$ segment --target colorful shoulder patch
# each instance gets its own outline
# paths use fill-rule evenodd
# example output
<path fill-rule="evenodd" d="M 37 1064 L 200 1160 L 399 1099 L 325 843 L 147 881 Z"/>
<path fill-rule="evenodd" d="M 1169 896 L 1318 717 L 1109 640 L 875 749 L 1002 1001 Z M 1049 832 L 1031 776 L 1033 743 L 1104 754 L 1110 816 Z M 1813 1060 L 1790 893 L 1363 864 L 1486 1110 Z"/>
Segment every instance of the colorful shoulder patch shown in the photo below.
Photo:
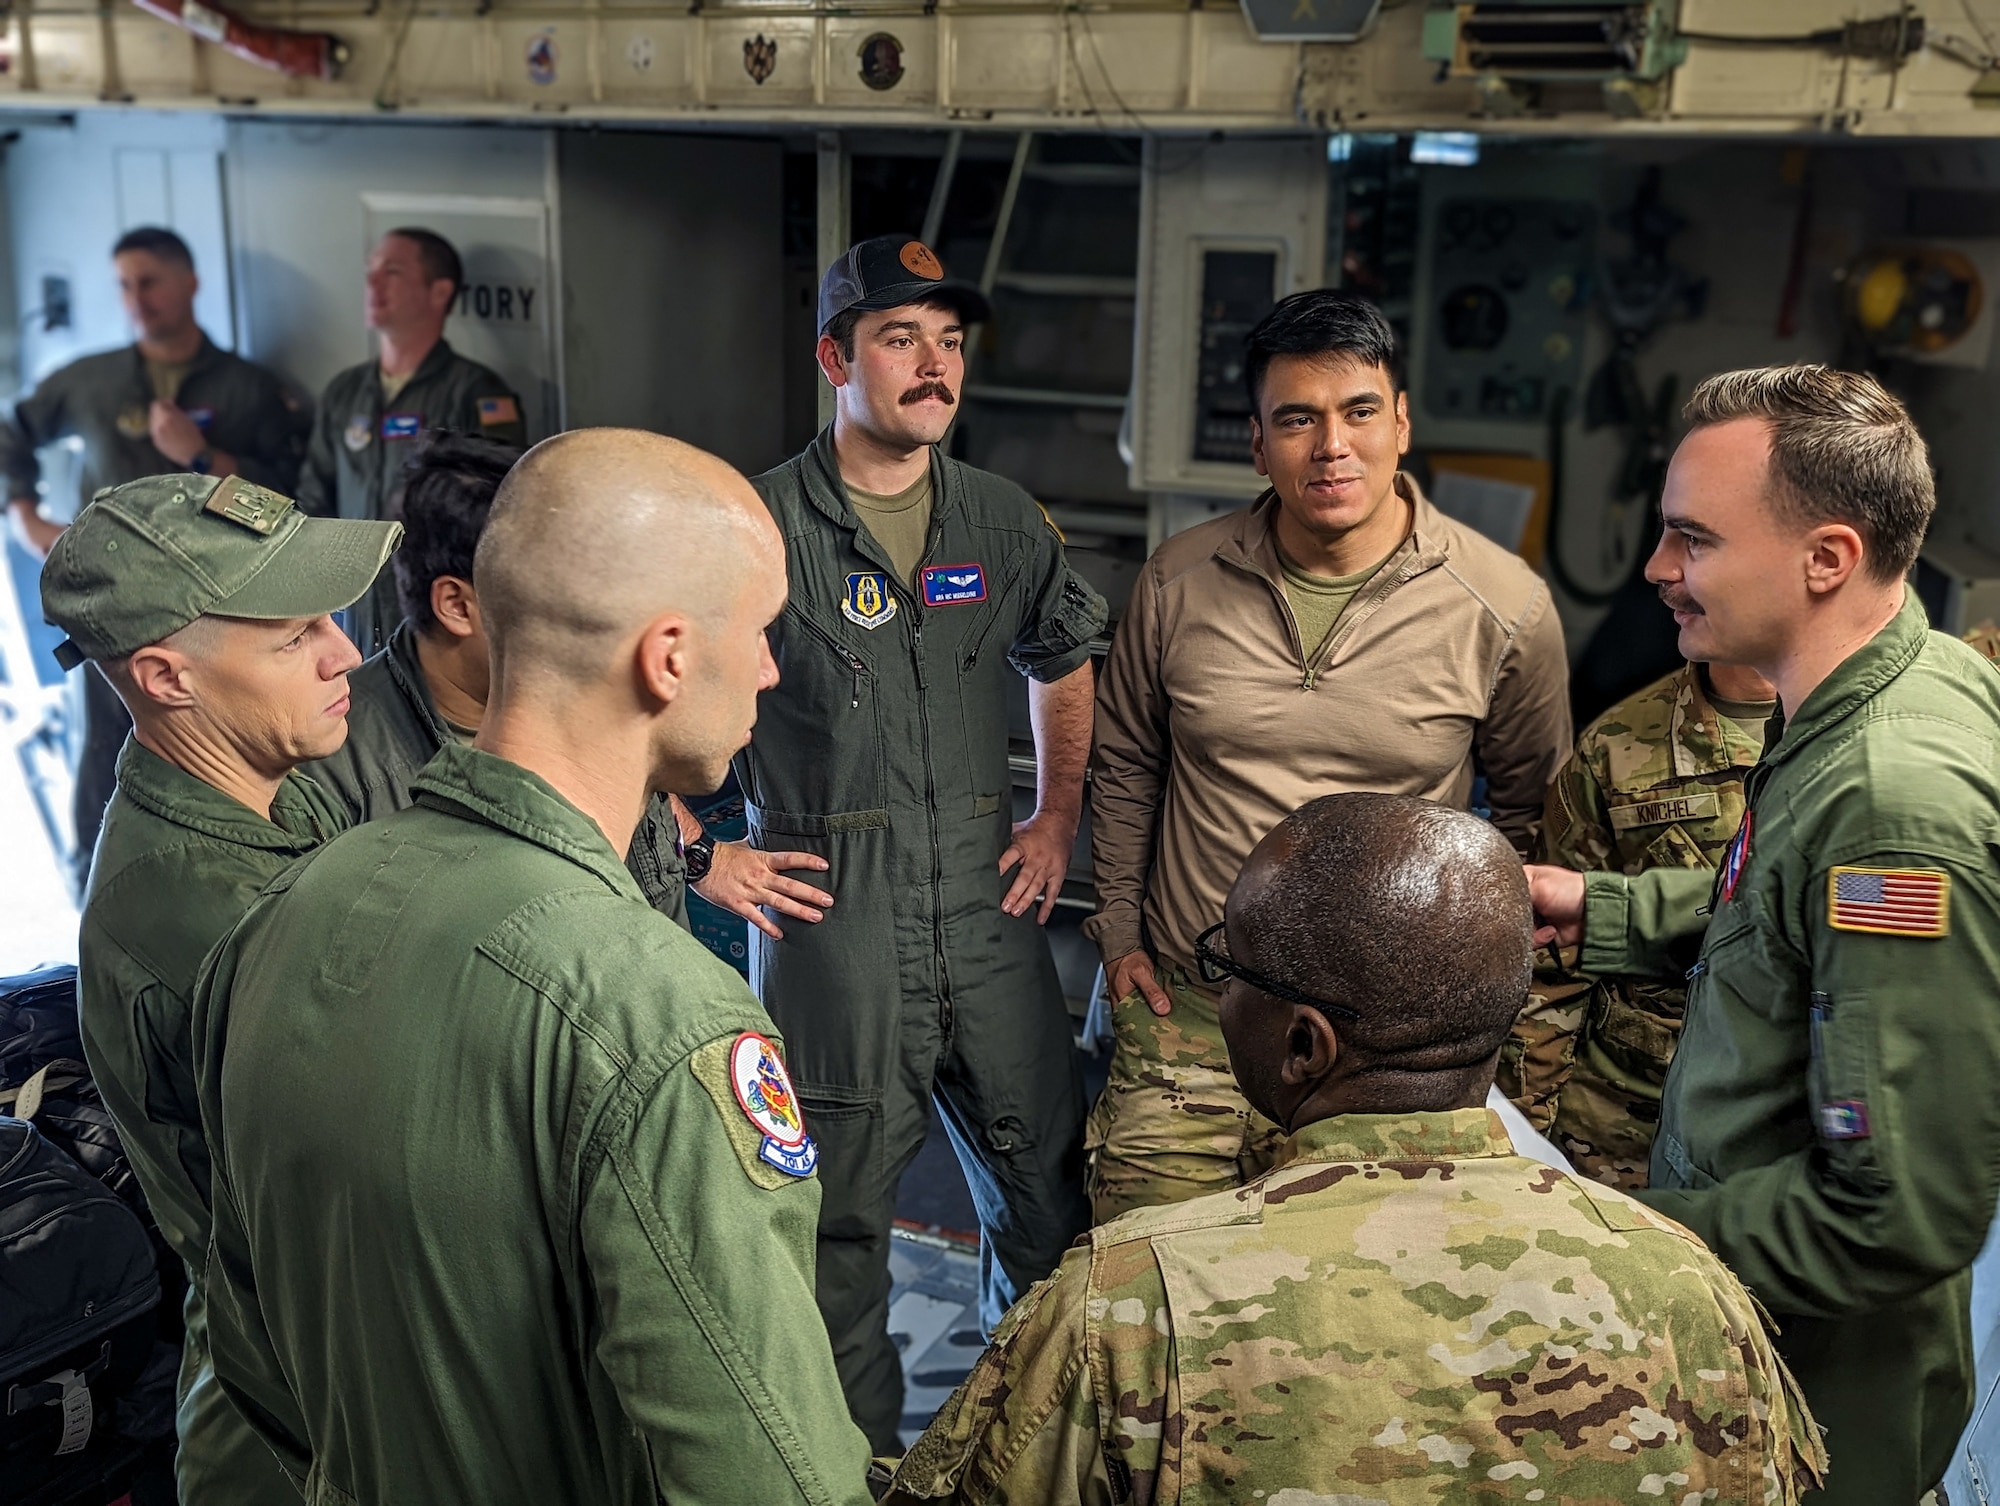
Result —
<path fill-rule="evenodd" d="M 690 1070 L 716 1106 L 727 1139 L 750 1182 L 769 1191 L 779 1189 L 811 1175 L 818 1162 L 818 1147 L 805 1129 L 802 1113 L 774 1043 L 761 1034 L 746 1031 L 733 1038 L 712 1041 L 695 1051 L 689 1061 Z"/>
<path fill-rule="evenodd" d="M 1910 937 L 1937 938 L 1949 935 L 1950 876 L 1933 870 L 1889 869 L 1837 866 L 1830 870 L 1828 884 L 1828 924 L 1835 930 Z"/>
<path fill-rule="evenodd" d="M 925 567 L 921 573 L 921 587 L 925 606 L 932 607 L 973 604 L 987 600 L 987 589 L 982 565 L 974 563 Z"/>
<path fill-rule="evenodd" d="M 518 406 L 513 396 L 498 396 L 477 399 L 477 412 L 482 426 L 513 424 L 520 421 Z"/>
<path fill-rule="evenodd" d="M 898 611 L 897 599 L 888 589 L 888 576 L 880 570 L 848 573 L 840 608 L 843 616 L 865 629 L 873 630 L 892 620 Z"/>

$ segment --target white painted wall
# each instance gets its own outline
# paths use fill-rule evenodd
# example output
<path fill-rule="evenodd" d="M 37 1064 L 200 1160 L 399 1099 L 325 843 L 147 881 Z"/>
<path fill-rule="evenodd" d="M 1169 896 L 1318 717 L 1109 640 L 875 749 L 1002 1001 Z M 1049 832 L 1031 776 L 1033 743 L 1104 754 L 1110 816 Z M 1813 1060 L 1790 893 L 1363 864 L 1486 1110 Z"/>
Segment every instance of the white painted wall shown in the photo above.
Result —
<path fill-rule="evenodd" d="M 553 207 L 556 195 L 549 132 L 539 129 L 237 121 L 228 125 L 227 180 L 240 321 L 247 348 L 317 394 L 337 371 L 369 358 L 373 348 L 363 316 L 363 275 L 371 238 L 369 202 L 398 204 L 445 196 L 517 201 Z M 445 337 L 477 358 L 503 361 L 478 347 L 467 326 L 477 315 L 453 316 Z M 523 390 L 533 417 L 539 395 L 509 361 L 503 369 Z M 439 226 L 449 236 L 460 232 L 457 223 Z M 551 350 L 560 325 L 551 322 Z M 536 375 L 557 380 L 559 369 Z"/>
<path fill-rule="evenodd" d="M 6 179 L 16 303 L 21 315 L 20 374 L 26 384 L 81 355 L 129 342 L 133 335 L 122 310 L 108 252 L 123 230 L 153 223 L 175 229 L 190 245 L 203 283 L 195 312 L 212 339 L 227 348 L 236 345 L 220 164 L 225 128 L 217 117 L 121 110 L 79 113 L 72 121 L 26 122 L 8 152 Z M 43 278 L 54 275 L 69 279 L 74 323 L 68 330 L 42 329 Z"/>

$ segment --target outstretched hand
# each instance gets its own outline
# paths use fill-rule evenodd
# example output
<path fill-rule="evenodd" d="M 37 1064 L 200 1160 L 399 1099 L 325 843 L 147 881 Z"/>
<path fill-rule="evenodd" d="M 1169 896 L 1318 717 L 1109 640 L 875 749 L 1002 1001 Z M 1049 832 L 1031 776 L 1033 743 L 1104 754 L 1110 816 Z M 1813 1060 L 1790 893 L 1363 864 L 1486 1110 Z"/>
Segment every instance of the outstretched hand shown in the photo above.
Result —
<path fill-rule="evenodd" d="M 709 872 L 691 887 L 705 900 L 742 917 L 774 940 L 782 940 L 783 930 L 765 913 L 767 909 L 806 923 L 818 923 L 834 902 L 832 895 L 802 881 L 783 876 L 787 870 L 801 869 L 824 872 L 830 867 L 827 860 L 815 854 L 797 851 L 765 851 L 741 841 L 716 844 Z"/>
<path fill-rule="evenodd" d="M 1546 865 L 1524 864 L 1536 925 L 1533 944 L 1539 948 L 1553 944 L 1562 947 L 1576 946 L 1582 940 L 1586 890 L 1584 874 L 1570 869 Z"/>

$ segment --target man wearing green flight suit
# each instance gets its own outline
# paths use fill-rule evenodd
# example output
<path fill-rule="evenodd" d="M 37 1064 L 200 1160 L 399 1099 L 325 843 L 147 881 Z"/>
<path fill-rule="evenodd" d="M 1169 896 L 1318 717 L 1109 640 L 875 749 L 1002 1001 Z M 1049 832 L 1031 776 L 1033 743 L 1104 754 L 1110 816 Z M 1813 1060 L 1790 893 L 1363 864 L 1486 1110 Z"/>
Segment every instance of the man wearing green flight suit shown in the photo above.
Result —
<path fill-rule="evenodd" d="M 1645 1202 L 1698 1232 L 1778 1319 L 1781 1348 L 1826 1433 L 1831 1469 L 1825 1500 L 1857 1506 L 1911 1506 L 1942 1477 L 1971 1407 L 1970 1266 L 1992 1224 L 2000 1166 L 2000 1015 L 1991 1007 L 2000 954 L 2000 678 L 1969 646 L 1932 630 L 1905 582 L 1935 503 L 1926 447 L 1904 408 L 1869 377 L 1801 366 L 1718 375 L 1695 390 L 1662 501 L 1666 532 L 1647 569 L 1676 618 L 1686 658 L 1751 665 L 1776 687 L 1780 709 L 1762 758 L 1746 779 L 1747 811 L 1717 869 L 1582 874 L 1548 866 L 1529 869 L 1542 942 L 1579 943 L 1586 973 L 1686 975 L 1688 990 L 1682 1038 L 1667 1078 Z"/>
<path fill-rule="evenodd" d="M 472 742 L 482 721 L 491 684 L 490 651 L 473 574 L 476 550 L 498 489 L 521 453 L 517 448 L 472 435 L 429 430 L 404 465 L 391 499 L 406 532 L 393 566 L 402 616 L 386 647 L 353 673 L 347 738 L 336 752 L 302 770 L 343 802 L 356 825 L 410 806 L 415 776 L 444 745 Z M 650 803 L 627 853 L 627 866 L 654 907 L 687 928 L 685 844 L 709 859 L 700 884 L 704 898 L 765 925 L 757 906 L 780 901 L 772 886 L 778 874 L 790 867 L 824 867 L 824 861 L 809 854 L 765 853 L 741 843 L 718 843 L 705 837 L 700 822 L 676 797 L 658 794 Z"/>
<path fill-rule="evenodd" d="M 389 493 L 414 440 L 427 428 L 449 428 L 520 446 L 528 436 L 519 398 L 495 371 L 456 353 L 442 335 L 465 279 L 461 258 L 448 241 L 429 230 L 405 226 L 386 233 L 367 261 L 365 318 L 379 340 L 375 357 L 336 374 L 322 394 L 298 491 L 299 504 L 313 514 L 351 518 L 387 518 Z M 366 655 L 378 651 L 399 617 L 393 581 L 385 578 L 349 615 L 348 630 Z"/>
<path fill-rule="evenodd" d="M 1046 921 L 1063 882 L 1079 819 L 1092 709 L 1091 641 L 1105 624 L 1105 602 L 1066 565 L 1061 540 L 1032 499 L 1011 483 L 947 458 L 940 448 L 964 380 L 964 332 L 989 312 L 978 290 L 949 282 L 924 244 L 892 236 L 855 245 L 827 270 L 820 289 L 818 365 L 837 391 L 836 418 L 807 451 L 755 482 L 785 539 L 792 596 L 772 636 L 784 681 L 765 701 L 757 739 L 736 761 L 754 846 L 804 848 L 827 858 L 830 904 L 808 908 L 809 925 L 751 935 L 751 979 L 782 1030 L 823 1154 L 818 1293 L 849 1405 L 878 1453 L 897 1453 L 904 1380 L 888 1330 L 888 1247 L 897 1183 L 925 1140 L 928 1098 L 934 1098 L 972 1190 L 981 1225 L 982 1319 L 989 1328 L 1089 1222 L 1082 1190 L 1082 1086 L 1065 1005 L 1046 942 L 1026 913 Z M 1014 673 L 1026 675 L 1039 768 L 1039 803 L 1031 820 L 1012 826 L 1006 700 Z"/>
<path fill-rule="evenodd" d="M 188 245 L 172 230 L 141 226 L 122 235 L 111 251 L 124 309 L 139 338 L 134 345 L 82 358 L 50 374 L 0 422 L 0 457 L 14 526 L 33 553 L 45 557 L 69 517 L 102 488 L 165 472 L 234 475 L 287 494 L 296 480 L 304 436 L 304 417 L 274 373 L 215 346 L 194 318 L 199 280 Z M 81 893 L 131 721 L 121 701 L 98 671 L 86 669 L 82 677 L 84 738 L 74 792 L 75 886 Z M 67 437 L 81 441 L 83 452 L 78 496 L 69 502 L 49 497 L 55 517 L 43 514 L 37 449 Z"/>
<path fill-rule="evenodd" d="M 652 792 L 717 788 L 776 675 L 764 632 L 786 597 L 782 542 L 746 481 L 716 458 L 655 434 L 596 429 L 558 435 L 522 458 L 497 496 L 475 563 L 494 667 L 477 741 L 444 747 L 415 780 L 415 805 L 354 829 L 271 886 L 213 955 L 195 1006 L 199 1108 L 216 1150 L 211 1303 L 216 1372 L 311 1501 L 397 1506 L 688 1502 L 865 1504 L 866 1442 L 845 1415 L 831 1353 L 812 1305 L 818 1128 L 792 1091 L 768 1017 L 733 970 L 648 906 L 622 859 Z"/>
<path fill-rule="evenodd" d="M 295 768 L 332 751 L 344 737 L 348 674 L 360 658 L 329 616 L 365 591 L 399 534 L 395 523 L 306 519 L 288 499 L 242 480 L 182 474 L 144 479 L 101 493 L 54 545 L 41 580 L 45 616 L 70 635 L 57 656 L 94 662 L 133 715 L 84 904 L 79 945 L 79 1006 L 86 1056 L 163 1236 L 190 1272 L 178 1417 L 177 1483 L 183 1503 L 295 1503 L 299 1496 L 217 1383 L 209 1362 L 203 1280 L 209 1246 L 209 1151 L 197 1114 L 189 1011 L 200 961 L 277 873 L 347 825 L 344 813 Z"/>

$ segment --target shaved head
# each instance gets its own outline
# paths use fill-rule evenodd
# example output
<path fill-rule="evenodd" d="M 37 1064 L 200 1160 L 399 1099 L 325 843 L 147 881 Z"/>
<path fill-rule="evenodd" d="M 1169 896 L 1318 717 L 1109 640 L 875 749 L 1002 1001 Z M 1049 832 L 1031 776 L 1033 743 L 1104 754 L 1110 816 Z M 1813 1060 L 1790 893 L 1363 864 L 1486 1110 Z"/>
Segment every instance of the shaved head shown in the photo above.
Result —
<path fill-rule="evenodd" d="M 626 636 L 669 608 L 712 622 L 737 591 L 743 566 L 782 564 L 782 547 L 775 525 L 746 479 L 725 461 L 685 443 L 646 431 L 604 428 L 569 431 L 536 445 L 513 467 L 500 487 L 476 555 L 475 576 L 497 664 L 524 675 L 544 674 L 584 684 L 602 674 Z"/>
<path fill-rule="evenodd" d="M 1464 812 L 1411 797 L 1356 793 L 1321 797 L 1292 814 L 1258 845 L 1236 881 L 1226 907 L 1230 957 L 1273 980 L 1356 1010 L 1360 1019 L 1331 1018 L 1314 1009 L 1310 1027 L 1336 1036 L 1342 1076 L 1373 1079 L 1385 1111 L 1429 1109 L 1421 1079 L 1486 1075 L 1525 999 L 1532 966 L 1532 910 L 1519 858 L 1494 826 Z M 1224 1018 L 1231 1059 L 1252 1102 L 1283 1123 L 1258 1097 L 1284 1099 L 1279 1076 L 1289 1031 L 1300 1008 L 1253 990 L 1260 1007 L 1236 1009 L 1236 1029 Z M 1230 984 L 1242 1004 L 1245 985 Z"/>
<path fill-rule="evenodd" d="M 763 632 L 786 599 L 783 542 L 763 502 L 740 473 L 716 457 L 674 439 L 643 431 L 603 428 L 572 431 L 546 440 L 521 457 L 501 485 L 474 560 L 475 579 L 492 654 L 493 702 L 506 708 L 510 728 L 495 735 L 534 745 L 550 737 L 575 737 L 600 750 L 627 736 L 644 743 L 652 788 L 694 794 L 715 788 L 749 735 L 757 692 L 776 680 Z"/>

